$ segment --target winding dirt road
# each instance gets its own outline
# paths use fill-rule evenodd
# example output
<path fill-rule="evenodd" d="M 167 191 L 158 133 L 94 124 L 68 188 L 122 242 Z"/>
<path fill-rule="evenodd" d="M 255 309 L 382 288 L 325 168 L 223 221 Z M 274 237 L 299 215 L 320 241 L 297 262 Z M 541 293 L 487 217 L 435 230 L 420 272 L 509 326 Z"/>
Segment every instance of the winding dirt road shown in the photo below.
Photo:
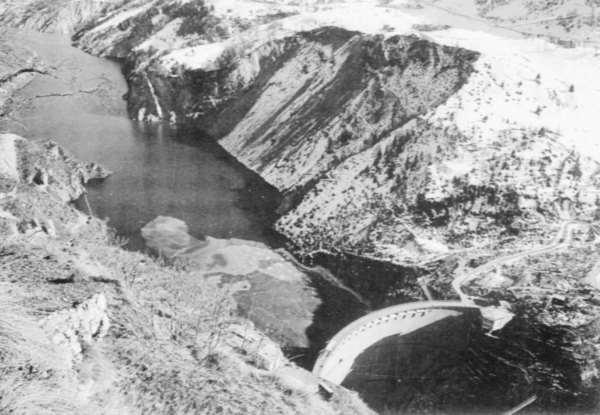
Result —
<path fill-rule="evenodd" d="M 552 252 L 566 248 L 571 242 L 575 226 L 590 225 L 586 222 L 578 220 L 565 219 L 561 224 L 556 236 L 550 244 L 538 247 L 522 252 L 510 254 L 496 258 L 476 268 L 469 272 L 459 272 L 465 268 L 459 267 L 458 274 L 452 282 L 452 286 L 459 296 L 462 302 L 469 304 L 474 304 L 473 298 L 463 292 L 462 287 L 467 283 L 477 278 L 482 274 L 489 272 L 503 265 L 513 263 L 530 256 L 546 254 Z"/>

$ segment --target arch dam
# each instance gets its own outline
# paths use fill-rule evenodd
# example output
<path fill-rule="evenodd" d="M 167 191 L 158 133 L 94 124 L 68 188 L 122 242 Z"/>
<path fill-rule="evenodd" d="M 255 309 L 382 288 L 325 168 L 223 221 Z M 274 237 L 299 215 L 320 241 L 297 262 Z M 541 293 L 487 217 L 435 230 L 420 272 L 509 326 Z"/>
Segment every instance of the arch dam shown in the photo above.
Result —
<path fill-rule="evenodd" d="M 355 321 L 347 326 L 332 338 L 321 352 L 315 364 L 313 372 L 316 376 L 336 384 L 341 384 L 350 373 L 357 358 L 370 347 L 391 336 L 403 336 L 444 320 L 463 316 L 468 317 L 474 317 L 481 321 L 480 309 L 475 305 L 457 301 L 424 301 L 407 303 L 386 308 L 373 312 Z"/>

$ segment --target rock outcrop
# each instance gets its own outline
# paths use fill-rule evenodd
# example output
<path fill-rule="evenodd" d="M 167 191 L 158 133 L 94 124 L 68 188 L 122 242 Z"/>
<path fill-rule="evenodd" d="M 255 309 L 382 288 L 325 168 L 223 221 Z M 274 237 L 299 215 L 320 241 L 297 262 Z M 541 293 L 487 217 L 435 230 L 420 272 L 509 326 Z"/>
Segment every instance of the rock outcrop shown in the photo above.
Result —
<path fill-rule="evenodd" d="M 104 337 L 107 333 L 110 326 L 110 320 L 107 314 L 107 298 L 102 294 L 98 294 L 68 310 L 64 310 L 56 312 L 44 318 L 41 323 L 42 328 L 47 332 L 53 343 L 64 349 L 66 354 L 68 354 L 68 360 L 74 363 L 80 363 L 83 359 L 82 353 L 87 349 L 93 346 L 95 340 Z"/>
<path fill-rule="evenodd" d="M 68 228 L 79 226 L 84 219 L 70 209 L 65 209 L 62 204 L 74 201 L 86 192 L 84 184 L 92 179 L 104 179 L 111 173 L 96 163 L 83 163 L 75 159 L 61 147 L 51 141 L 35 143 L 14 134 L 0 134 L 0 226 L 5 232 L 5 237 L 18 235 L 25 232 L 41 232 L 54 236 Z"/>
<path fill-rule="evenodd" d="M 5 194 L 15 190 L 17 185 L 36 185 L 48 189 L 65 201 L 71 201 L 76 199 L 85 192 L 84 184 L 93 179 L 104 179 L 110 175 L 110 171 L 95 163 L 82 163 L 76 160 L 60 146 L 54 142 L 48 141 L 39 145 L 31 142 L 19 136 L 11 134 L 0 134 L 0 147 L 2 151 L 0 162 L 0 173 L 4 181 L 2 190 Z"/>

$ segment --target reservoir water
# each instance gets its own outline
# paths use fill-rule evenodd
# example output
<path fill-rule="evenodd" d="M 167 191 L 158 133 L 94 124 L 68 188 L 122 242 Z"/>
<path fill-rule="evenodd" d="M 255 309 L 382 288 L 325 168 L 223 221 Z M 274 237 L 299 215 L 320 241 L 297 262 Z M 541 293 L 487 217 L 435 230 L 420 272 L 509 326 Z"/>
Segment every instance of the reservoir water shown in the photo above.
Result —
<path fill-rule="evenodd" d="M 98 162 L 113 171 L 113 175 L 103 182 L 89 184 L 87 197 L 94 215 L 109 219 L 109 224 L 130 241 L 128 247 L 134 249 L 144 248 L 139 229 L 160 214 L 185 220 L 194 236 L 210 235 L 221 238 L 233 237 L 268 242 L 271 246 L 279 244 L 279 238 L 271 229 L 279 199 L 278 192 L 235 160 L 213 140 L 189 129 L 174 129 L 167 125 L 143 125 L 129 119 L 123 97 L 128 87 L 117 63 L 91 56 L 69 45 L 65 39 L 49 35 L 19 32 L 8 34 L 14 37 L 13 45 L 25 56 L 32 54 L 48 71 L 48 75 L 38 75 L 16 94 L 11 113 L 0 123 L 0 131 L 10 131 L 31 139 L 53 139 L 81 160 Z M 87 211 L 87 205 L 82 203 L 81 208 Z"/>

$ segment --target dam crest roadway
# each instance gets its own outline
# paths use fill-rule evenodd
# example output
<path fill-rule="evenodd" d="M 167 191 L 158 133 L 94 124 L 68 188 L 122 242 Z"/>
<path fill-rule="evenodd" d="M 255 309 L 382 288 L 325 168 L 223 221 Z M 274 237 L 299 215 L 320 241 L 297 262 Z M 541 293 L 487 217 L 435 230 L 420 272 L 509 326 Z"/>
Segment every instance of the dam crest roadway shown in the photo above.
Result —
<path fill-rule="evenodd" d="M 413 302 L 389 307 L 373 312 L 351 323 L 334 336 L 320 354 L 314 366 L 313 373 L 319 377 L 335 384 L 341 384 L 351 371 L 355 361 L 364 351 L 378 342 L 390 336 L 405 335 L 445 319 L 465 315 L 480 317 L 480 309 L 475 305 L 459 301 L 424 301 L 420 302 Z"/>

